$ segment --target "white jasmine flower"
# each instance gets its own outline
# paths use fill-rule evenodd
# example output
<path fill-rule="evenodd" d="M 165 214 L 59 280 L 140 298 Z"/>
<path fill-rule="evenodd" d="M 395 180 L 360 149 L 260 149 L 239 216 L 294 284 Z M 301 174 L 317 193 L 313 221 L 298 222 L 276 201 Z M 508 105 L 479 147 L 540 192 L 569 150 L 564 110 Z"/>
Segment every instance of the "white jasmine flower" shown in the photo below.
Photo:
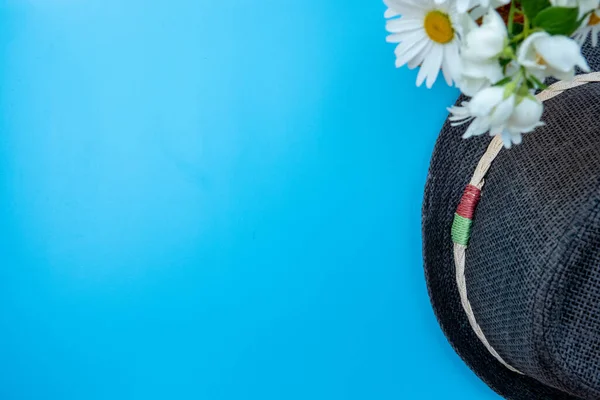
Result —
<path fill-rule="evenodd" d="M 464 123 L 471 122 L 469 127 L 464 134 L 462 138 L 468 138 L 483 134 L 489 131 L 497 131 L 498 127 L 502 127 L 510 117 L 514 109 L 515 103 L 515 94 L 505 97 L 505 89 L 502 87 L 489 87 L 479 92 L 468 102 L 463 102 L 461 106 L 448 108 L 452 115 L 449 119 L 456 125 L 460 125 Z"/>
<path fill-rule="evenodd" d="M 495 10 L 491 10 L 484 16 L 482 25 L 479 27 L 474 27 L 466 36 L 462 48 L 462 55 L 474 61 L 487 61 L 498 58 L 504 49 L 508 38 L 508 34 L 507 29 L 501 16 Z"/>
<path fill-rule="evenodd" d="M 476 63 L 464 58 L 461 65 L 461 75 L 457 81 L 457 85 L 461 91 L 463 93 L 467 96 L 473 96 L 482 90 L 503 79 L 504 75 L 502 69 L 498 61 L 484 62 Z"/>
<path fill-rule="evenodd" d="M 548 76 L 552 76 L 562 80 L 569 80 L 573 78 L 576 66 L 587 72 L 591 71 L 586 61 L 581 52 L 580 46 L 573 40 L 565 36 L 558 35 L 552 36 L 545 32 L 538 32 L 529 36 L 521 45 L 518 51 L 518 63 L 526 68 L 532 74 L 541 80 Z"/>
<path fill-rule="evenodd" d="M 521 144 L 522 140 L 522 134 L 531 132 L 538 127 L 544 125 L 544 123 L 540 121 L 543 111 L 543 105 L 538 99 L 532 96 L 523 98 L 516 106 L 501 134 L 505 147 L 510 148 L 512 144 Z"/>
<path fill-rule="evenodd" d="M 579 18 L 583 17 L 583 16 L 591 11 L 600 7 L 600 0 L 550 0 L 551 5 L 554 6 L 574 8 L 579 8 Z"/>
<path fill-rule="evenodd" d="M 484 8 L 486 10 L 489 8 L 497 8 L 504 5 L 508 4 L 512 0 L 436 0 L 436 4 L 440 4 L 451 1 L 455 1 L 457 10 L 460 13 L 464 13 L 475 8 L 480 7 Z"/>
<path fill-rule="evenodd" d="M 522 134 L 530 132 L 544 123 L 540 122 L 543 109 L 542 103 L 534 97 L 526 97 L 518 99 L 515 94 L 505 95 L 505 87 L 489 87 L 476 94 L 469 102 L 463 102 L 460 107 L 455 106 L 448 109 L 452 115 L 450 119 L 455 126 L 470 122 L 471 123 L 462 137 L 467 138 L 488 132 L 492 135 L 501 135 L 505 146 L 509 148 L 514 144 L 520 144 L 522 140 Z"/>
<path fill-rule="evenodd" d="M 462 92 L 468 96 L 472 96 L 484 88 L 499 81 L 505 77 L 501 66 L 499 62 L 499 57 L 503 51 L 506 45 L 508 37 L 507 29 L 500 15 L 494 10 L 490 10 L 484 17 L 481 27 L 475 27 L 469 31 L 464 40 L 461 49 L 461 56 L 462 62 L 461 75 L 458 81 L 458 85 Z"/>
<path fill-rule="evenodd" d="M 591 35 L 592 46 L 595 47 L 598 45 L 598 38 L 600 34 L 600 9 L 596 9 L 586 18 L 582 26 L 576 33 L 573 38 L 582 46 L 590 35 Z"/>
<path fill-rule="evenodd" d="M 435 0 L 383 0 L 388 7 L 385 15 L 388 19 L 386 29 L 391 33 L 387 38 L 388 42 L 399 43 L 395 50 L 397 68 L 407 64 L 410 69 L 421 66 L 417 77 L 417 87 L 425 81 L 429 89 L 436 80 L 441 69 L 447 84 L 451 85 L 458 75 L 460 68 L 459 48 L 461 27 L 455 7 L 454 2 L 447 2 L 443 4 L 436 4 Z"/>

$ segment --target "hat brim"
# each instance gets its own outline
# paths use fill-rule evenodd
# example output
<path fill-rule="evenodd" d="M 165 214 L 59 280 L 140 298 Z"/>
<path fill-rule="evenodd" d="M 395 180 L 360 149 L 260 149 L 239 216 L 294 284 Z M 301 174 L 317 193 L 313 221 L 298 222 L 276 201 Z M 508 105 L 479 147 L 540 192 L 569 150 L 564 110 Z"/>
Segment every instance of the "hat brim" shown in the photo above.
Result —
<path fill-rule="evenodd" d="M 480 342 L 470 326 L 461 304 L 455 281 L 455 270 L 453 256 L 453 245 L 450 234 L 452 222 L 457 204 L 477 164 L 490 142 L 490 137 L 486 136 L 465 140 L 461 138 L 464 127 L 452 127 L 447 121 L 434 149 L 426 186 L 422 216 L 424 268 L 430 298 L 435 314 L 444 333 L 452 346 L 470 368 L 491 388 L 503 397 L 512 400 L 548 399 L 557 400 L 578 400 L 578 398 L 543 384 L 532 378 L 512 372 L 497 361 Z"/>

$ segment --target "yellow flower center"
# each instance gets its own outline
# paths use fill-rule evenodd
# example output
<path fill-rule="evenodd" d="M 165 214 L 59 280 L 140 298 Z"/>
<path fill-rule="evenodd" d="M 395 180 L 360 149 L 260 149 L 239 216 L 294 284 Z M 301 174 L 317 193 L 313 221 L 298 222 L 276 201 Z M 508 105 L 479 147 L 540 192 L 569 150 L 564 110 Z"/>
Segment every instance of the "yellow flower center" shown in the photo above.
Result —
<path fill-rule="evenodd" d="M 442 44 L 445 44 L 453 40 L 454 36 L 454 31 L 452 24 L 448 15 L 440 11 L 431 11 L 425 16 L 424 23 L 424 28 L 427 34 L 432 41 Z"/>
<path fill-rule="evenodd" d="M 535 60 L 537 64 L 541 65 L 546 66 L 548 65 L 546 61 L 541 55 L 536 53 L 536 58 Z"/>
<path fill-rule="evenodd" d="M 600 24 L 600 16 L 598 16 L 595 12 L 591 14 L 588 24 L 590 26 L 594 26 Z"/>

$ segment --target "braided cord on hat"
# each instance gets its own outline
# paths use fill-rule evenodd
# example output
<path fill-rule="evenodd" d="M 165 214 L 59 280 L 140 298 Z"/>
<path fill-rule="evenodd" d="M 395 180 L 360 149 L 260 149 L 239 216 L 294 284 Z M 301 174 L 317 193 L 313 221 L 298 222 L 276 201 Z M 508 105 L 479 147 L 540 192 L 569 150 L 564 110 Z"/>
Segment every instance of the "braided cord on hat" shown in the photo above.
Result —
<path fill-rule="evenodd" d="M 456 212 L 452 226 L 452 239 L 454 243 L 454 254 L 456 281 L 462 305 L 472 329 L 481 342 L 496 359 L 508 369 L 519 374 L 523 374 L 505 361 L 489 343 L 476 319 L 467 294 L 467 288 L 465 274 L 466 250 L 467 249 L 476 208 L 481 196 L 481 191 L 485 183 L 484 179 L 492 163 L 499 153 L 503 146 L 501 136 L 495 136 L 479 162 L 471 179 L 464 192 Z M 570 89 L 592 82 L 600 82 L 600 71 L 588 74 L 578 75 L 571 81 L 563 81 L 555 83 L 536 96 L 541 101 L 546 101 Z"/>

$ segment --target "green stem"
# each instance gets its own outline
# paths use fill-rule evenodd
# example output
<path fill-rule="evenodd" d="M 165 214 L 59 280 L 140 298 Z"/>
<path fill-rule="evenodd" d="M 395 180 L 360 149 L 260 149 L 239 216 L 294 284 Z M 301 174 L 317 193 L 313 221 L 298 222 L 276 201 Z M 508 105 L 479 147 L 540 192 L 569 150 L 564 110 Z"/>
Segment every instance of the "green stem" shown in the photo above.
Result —
<path fill-rule="evenodd" d="M 509 35 L 513 35 L 514 20 L 516 9 L 516 0 L 512 0 L 508 18 L 508 29 Z"/>
<path fill-rule="evenodd" d="M 523 32 L 515 36 L 511 39 L 510 43 L 516 43 L 520 41 L 525 38 L 525 32 Z"/>

